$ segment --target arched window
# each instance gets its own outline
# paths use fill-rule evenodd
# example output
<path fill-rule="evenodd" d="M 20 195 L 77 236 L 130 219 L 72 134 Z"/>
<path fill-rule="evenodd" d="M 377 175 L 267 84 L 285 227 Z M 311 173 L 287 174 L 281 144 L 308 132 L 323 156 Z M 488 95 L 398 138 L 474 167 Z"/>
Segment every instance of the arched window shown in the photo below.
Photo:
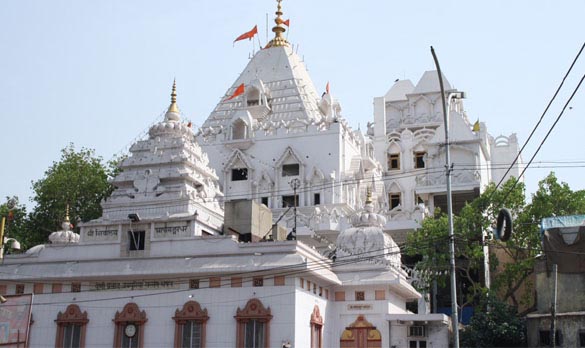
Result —
<path fill-rule="evenodd" d="M 260 105 L 260 91 L 255 87 L 249 87 L 248 92 L 246 95 L 247 102 L 247 106 L 255 106 Z"/>
<path fill-rule="evenodd" d="M 323 348 L 322 342 L 322 338 L 323 318 L 321 317 L 319 308 L 316 304 L 311 315 L 310 323 L 311 329 L 311 348 Z"/>
<path fill-rule="evenodd" d="M 237 322 L 237 330 L 236 337 L 237 347 L 254 348 L 269 348 L 269 323 L 272 318 L 270 308 L 265 308 L 259 299 L 250 299 L 247 303 L 244 309 L 238 308 L 235 318 Z"/>
<path fill-rule="evenodd" d="M 114 347 L 129 348 L 142 348 L 144 344 L 143 340 L 144 336 L 144 327 L 147 320 L 145 311 L 141 311 L 136 303 L 127 303 L 121 312 L 117 311 L 113 320 L 115 325 Z"/>
<path fill-rule="evenodd" d="M 240 139 L 245 139 L 248 137 L 247 134 L 248 133 L 247 124 L 241 119 L 236 119 L 232 124 L 232 138 L 233 140 Z"/>
<path fill-rule="evenodd" d="M 190 301 L 185 303 L 182 310 L 177 309 L 173 318 L 175 322 L 175 336 L 174 347 L 179 348 L 205 348 L 205 326 L 208 319 L 207 310 L 201 308 L 198 302 L 194 301 Z"/>
<path fill-rule="evenodd" d="M 79 307 L 75 304 L 71 304 L 66 308 L 65 312 L 59 312 L 55 321 L 57 325 L 57 331 L 55 347 L 72 348 L 77 347 L 81 348 L 85 346 L 85 334 L 87 323 L 88 323 L 87 312 L 82 313 Z"/>

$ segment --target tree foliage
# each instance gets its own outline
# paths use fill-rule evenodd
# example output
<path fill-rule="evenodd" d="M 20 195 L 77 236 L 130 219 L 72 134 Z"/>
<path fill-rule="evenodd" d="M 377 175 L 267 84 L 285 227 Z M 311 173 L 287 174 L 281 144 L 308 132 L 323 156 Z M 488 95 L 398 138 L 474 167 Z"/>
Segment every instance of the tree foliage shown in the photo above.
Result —
<path fill-rule="evenodd" d="M 84 222 L 100 217 L 102 213 L 100 202 L 111 194 L 113 187 L 108 181 L 117 169 L 113 162 L 104 165 L 101 157 L 96 156 L 93 150 L 83 148 L 77 152 L 71 143 L 70 145 L 61 151 L 61 157 L 59 161 L 53 163 L 47 170 L 42 178 L 32 183 L 34 194 L 32 201 L 37 204 L 29 217 L 30 231 L 31 236 L 29 245 L 46 242 L 48 235 L 58 229 L 65 216 L 68 205 L 70 220 L 75 224 L 80 221 Z"/>
<path fill-rule="evenodd" d="M 526 343 L 526 327 L 525 322 L 516 312 L 516 308 L 505 303 L 492 296 L 483 297 L 478 308 L 480 308 L 472 318 L 469 325 L 461 332 L 460 341 L 462 347 L 524 347 Z"/>
<path fill-rule="evenodd" d="M 526 312 L 530 311 L 534 297 L 531 276 L 534 270 L 535 256 L 542 252 L 539 227 L 541 219 L 546 217 L 579 214 L 585 214 L 585 191 L 572 191 L 566 183 L 559 182 L 553 172 L 539 182 L 538 189 L 532 196 L 532 201 L 526 205 L 523 183 L 516 183 L 513 177 L 496 190 L 495 184 L 490 184 L 480 196 L 465 206 L 458 215 L 454 216 L 454 227 L 458 276 L 459 283 L 462 279 L 467 286 L 464 297 L 458 301 L 461 306 L 478 303 L 478 299 L 486 290 L 478 274 L 482 270 L 484 259 L 481 241 L 481 231 L 491 232 L 497 215 L 501 208 L 506 207 L 512 212 L 514 232 L 511 239 L 506 242 L 490 240 L 490 262 L 492 273 L 492 287 L 498 294 L 501 300 L 509 302 L 516 306 L 523 306 Z M 436 279 L 438 284 L 444 286 L 448 283 L 449 274 L 444 271 L 449 269 L 448 235 L 447 217 L 440 213 L 436 218 L 423 221 L 421 229 L 409 235 L 405 252 L 409 255 L 424 255 L 422 260 L 416 264 L 416 268 L 421 269 L 427 275 L 426 284 Z"/>
<path fill-rule="evenodd" d="M 9 238 L 14 238 L 20 242 L 22 247 L 29 244 L 26 244 L 28 235 L 27 230 L 27 216 L 26 207 L 18 201 L 18 197 L 7 197 L 4 203 L 0 204 L 0 216 L 5 217 L 5 224 L 4 237 Z M 5 248 L 5 253 L 9 253 L 13 250 L 9 247 Z"/>

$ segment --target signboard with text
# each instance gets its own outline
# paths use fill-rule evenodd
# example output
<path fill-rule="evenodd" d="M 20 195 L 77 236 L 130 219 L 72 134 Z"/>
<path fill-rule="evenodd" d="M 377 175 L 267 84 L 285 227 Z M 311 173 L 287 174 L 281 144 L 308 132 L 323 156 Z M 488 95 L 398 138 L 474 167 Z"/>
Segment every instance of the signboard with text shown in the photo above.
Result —
<path fill-rule="evenodd" d="M 33 298 L 33 294 L 22 294 L 24 295 L 4 296 L 7 301 L 4 303 L 0 304 L 0 347 L 26 347 L 29 334 L 30 322 Z"/>

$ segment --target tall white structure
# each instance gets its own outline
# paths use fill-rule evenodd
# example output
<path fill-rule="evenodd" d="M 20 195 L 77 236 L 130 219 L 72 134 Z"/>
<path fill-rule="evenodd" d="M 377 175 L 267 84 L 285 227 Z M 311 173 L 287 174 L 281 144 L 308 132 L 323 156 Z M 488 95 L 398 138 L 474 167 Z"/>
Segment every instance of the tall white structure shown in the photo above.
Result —
<path fill-rule="evenodd" d="M 385 197 L 380 165 L 374 158 L 374 147 L 368 137 L 350 129 L 340 113 L 340 106 L 328 92 L 319 97 L 302 63 L 282 36 L 284 29 L 279 2 L 273 40 L 253 57 L 249 65 L 205 123 L 196 139 L 190 125 L 181 122 L 174 85 L 171 103 L 163 121 L 151 127 L 147 139 L 136 142 L 113 182 L 117 189 L 103 205 L 103 217 L 80 225 L 80 235 L 70 229 L 68 220 L 50 238 L 51 244 L 36 246 L 20 255 L 9 255 L 0 266 L 0 292 L 8 301 L 0 307 L 0 342 L 37 347 L 262 347 L 447 347 L 449 318 L 442 314 L 415 313 L 407 311 L 406 303 L 422 299 L 402 267 L 399 247 L 383 229 L 387 222 L 375 206 Z M 255 199 L 272 207 L 275 220 L 298 201 L 299 240 L 241 243 L 236 237 L 222 234 L 224 200 Z M 312 246 L 337 244 L 336 258 L 327 258 Z M 290 230 L 295 222 L 290 210 L 284 219 Z M 300 183 L 296 190 L 289 183 L 295 178 Z M 244 94 L 231 98 L 242 87 Z"/>
<path fill-rule="evenodd" d="M 385 229 L 392 231 L 393 235 L 402 241 L 406 232 L 417 227 L 424 217 L 432 214 L 437 206 L 446 213 L 446 194 L 444 146 L 444 125 L 438 76 L 437 71 L 426 71 L 415 86 L 410 80 L 397 80 L 385 95 L 374 99 L 374 122 L 368 125 L 368 134 L 373 138 L 376 159 L 382 164 L 384 175 L 384 185 L 387 195 L 386 200 L 390 218 Z M 449 128 L 451 143 L 453 205 L 455 213 L 467 202 L 478 196 L 489 182 L 499 182 L 508 167 L 516 157 L 519 149 L 516 135 L 494 137 L 489 134 L 484 123 L 471 124 L 463 106 L 463 101 L 457 99 L 452 102 L 449 114 Z M 519 177 L 519 164 L 516 164 L 506 177 Z M 444 76 L 445 94 L 455 90 Z"/>
<path fill-rule="evenodd" d="M 294 225 L 293 211 L 286 208 L 297 204 L 297 233 L 300 239 L 315 232 L 322 236 L 330 235 L 328 240 L 333 242 L 341 227 L 362 203 L 359 197 L 365 197 L 366 187 L 371 186 L 375 197 L 382 197 L 381 166 L 374 158 L 373 143 L 359 131 L 352 130 L 342 115 L 340 103 L 329 92 L 327 87 L 323 94 L 317 91 L 301 59 L 292 49 L 283 34 L 285 29 L 279 8 L 274 29 L 275 38 L 263 49 L 256 53 L 203 124 L 197 140 L 212 159 L 210 164 L 218 174 L 226 200 L 254 199 L 272 209 L 274 221 L 278 220 L 283 213 L 288 212 L 281 220 L 290 231 Z M 298 180 L 300 184 L 296 192 L 291 185 L 292 180 Z"/>

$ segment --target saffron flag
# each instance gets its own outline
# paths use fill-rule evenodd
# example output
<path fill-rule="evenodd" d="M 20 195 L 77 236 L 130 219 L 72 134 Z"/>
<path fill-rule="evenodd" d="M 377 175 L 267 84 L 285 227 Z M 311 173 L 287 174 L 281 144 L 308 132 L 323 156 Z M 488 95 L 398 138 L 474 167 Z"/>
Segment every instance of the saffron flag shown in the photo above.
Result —
<path fill-rule="evenodd" d="M 255 27 L 251 30 L 237 37 L 234 41 L 234 42 L 246 39 L 246 38 L 251 40 L 254 36 L 258 33 L 257 26 L 253 26 Z"/>
<path fill-rule="evenodd" d="M 286 19 L 288 20 L 283 21 L 283 24 L 287 26 L 288 27 L 290 27 L 290 19 Z"/>
<path fill-rule="evenodd" d="M 225 101 L 231 100 L 232 99 L 238 96 L 243 94 L 245 90 L 244 86 L 244 82 L 237 87 L 235 91 L 229 98 L 225 99 Z"/>
<path fill-rule="evenodd" d="M 330 85 L 329 80 L 326 85 L 326 93 L 329 94 L 330 92 Z"/>

